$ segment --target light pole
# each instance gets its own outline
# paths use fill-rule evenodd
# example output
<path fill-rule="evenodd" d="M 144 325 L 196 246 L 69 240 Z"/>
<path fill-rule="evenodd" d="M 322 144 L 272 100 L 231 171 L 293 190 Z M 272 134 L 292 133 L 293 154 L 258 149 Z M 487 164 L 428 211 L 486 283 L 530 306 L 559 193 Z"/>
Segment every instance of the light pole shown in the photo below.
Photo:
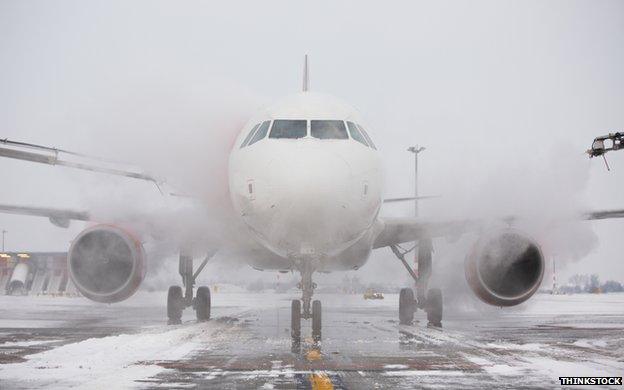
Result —
<path fill-rule="evenodd" d="M 9 231 L 7 231 L 3 229 L 2 232 L 2 252 L 6 251 L 5 250 L 5 234 Z"/>
<path fill-rule="evenodd" d="M 415 170 L 414 193 L 415 200 L 414 201 L 414 216 L 418 216 L 418 159 L 418 154 L 426 149 L 425 147 L 420 147 L 417 145 L 414 146 L 410 147 L 406 150 L 413 153 L 414 153 L 414 166 Z"/>

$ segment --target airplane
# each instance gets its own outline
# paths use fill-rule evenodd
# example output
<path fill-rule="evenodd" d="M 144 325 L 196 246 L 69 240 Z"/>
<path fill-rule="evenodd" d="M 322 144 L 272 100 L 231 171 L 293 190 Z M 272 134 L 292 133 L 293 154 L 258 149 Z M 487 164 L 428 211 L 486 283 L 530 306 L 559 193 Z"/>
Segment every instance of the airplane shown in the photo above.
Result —
<path fill-rule="evenodd" d="M 416 297 L 411 287 L 399 290 L 399 324 L 412 324 L 416 309 L 425 310 L 430 325 L 442 327 L 443 301 L 440 289 L 428 288 L 434 239 L 482 231 L 483 221 L 469 220 L 433 222 L 414 217 L 386 218 L 379 215 L 383 203 L 418 199 L 413 197 L 384 199 L 381 156 L 361 115 L 349 105 L 334 97 L 309 91 L 308 60 L 305 56 L 302 91 L 260 111 L 241 129 L 230 152 L 228 172 L 229 205 L 246 243 L 240 250 L 249 264 L 256 269 L 300 273 L 301 298 L 291 301 L 291 334 L 294 344 L 301 340 L 301 319 L 311 319 L 313 340 L 321 340 L 321 301 L 312 299 L 316 285 L 312 280 L 315 272 L 347 271 L 362 268 L 374 249 L 389 247 L 404 265 L 416 284 Z M 69 272 L 72 280 L 83 296 L 98 302 L 113 303 L 128 299 L 140 286 L 148 264 L 144 243 L 148 239 L 161 239 L 180 226 L 166 228 L 157 223 L 132 225 L 141 219 L 135 216 L 124 221 L 102 221 L 88 211 L 82 211 L 0 204 L 0 212 L 46 217 L 57 226 L 67 227 L 71 220 L 92 221 L 72 242 L 67 257 Z M 464 273 L 473 292 L 485 303 L 502 307 L 517 305 L 529 299 L 538 289 L 543 278 L 545 266 L 544 256 L 538 242 L 513 226 L 514 217 L 504 217 L 505 226 L 481 235 L 465 259 Z M 201 286 L 194 292 L 195 280 L 210 258 L 222 248 L 204 232 L 197 236 L 207 254 L 199 267 L 194 270 L 191 243 L 180 243 L 179 269 L 185 291 L 179 286 L 170 286 L 167 299 L 168 323 L 179 324 L 184 309 L 192 305 L 200 322 L 211 318 L 211 296 L 209 287 Z M 63 155 L 85 157 L 71 151 L 0 139 L 0 156 L 45 164 L 58 165 L 154 182 L 166 196 L 179 196 L 167 190 L 160 179 L 142 172 L 100 166 L 96 163 L 78 163 L 59 157 Z M 418 241 L 418 274 L 407 262 L 399 244 Z M 624 217 L 624 209 L 590 212 L 577 216 L 586 220 Z"/>

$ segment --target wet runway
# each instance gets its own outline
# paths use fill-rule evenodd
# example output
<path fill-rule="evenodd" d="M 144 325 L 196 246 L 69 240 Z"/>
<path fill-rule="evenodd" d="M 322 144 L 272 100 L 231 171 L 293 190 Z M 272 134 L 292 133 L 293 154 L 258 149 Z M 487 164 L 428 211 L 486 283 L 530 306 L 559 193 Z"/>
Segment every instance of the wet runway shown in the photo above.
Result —
<path fill-rule="evenodd" d="M 400 326 L 397 320 L 398 296 L 388 294 L 384 300 L 365 300 L 359 295 L 317 295 L 323 302 L 323 340 L 317 346 L 308 338 L 300 350 L 293 352 L 290 337 L 290 294 L 222 293 L 213 295 L 213 320 L 207 323 L 195 323 L 192 310 L 186 310 L 183 325 L 166 326 L 164 303 L 166 293 L 141 293 L 120 305 L 99 305 L 80 298 L 23 297 L 0 297 L 0 387 L 10 389 L 43 386 L 50 388 L 158 388 L 281 389 L 332 388 L 336 389 L 399 388 L 559 388 L 558 376 L 622 376 L 624 372 L 624 294 L 558 296 L 538 295 L 527 305 L 509 310 L 468 311 L 462 314 L 450 308 L 443 329 L 427 328 L 421 312 L 416 317 L 421 321 L 411 326 Z M 310 337 L 310 321 L 302 321 L 302 333 Z"/>

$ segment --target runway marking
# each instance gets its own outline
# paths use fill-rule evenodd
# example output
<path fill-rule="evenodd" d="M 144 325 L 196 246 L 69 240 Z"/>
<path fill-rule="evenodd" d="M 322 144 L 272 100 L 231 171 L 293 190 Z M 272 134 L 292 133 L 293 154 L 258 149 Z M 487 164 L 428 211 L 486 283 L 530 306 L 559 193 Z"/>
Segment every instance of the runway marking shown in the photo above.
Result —
<path fill-rule="evenodd" d="M 310 380 L 313 390 L 333 390 L 334 388 L 331 380 L 327 374 L 323 373 L 312 373 L 310 376 Z"/>

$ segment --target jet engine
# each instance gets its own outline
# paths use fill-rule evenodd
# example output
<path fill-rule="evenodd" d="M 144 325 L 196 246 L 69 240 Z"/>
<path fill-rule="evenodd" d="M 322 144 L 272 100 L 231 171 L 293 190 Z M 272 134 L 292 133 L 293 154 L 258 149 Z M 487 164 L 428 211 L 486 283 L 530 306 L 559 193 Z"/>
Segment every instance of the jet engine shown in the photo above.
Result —
<path fill-rule="evenodd" d="M 87 229 L 80 233 L 73 242 L 68 253 L 68 267 L 72 281 L 83 295 L 92 300 L 104 303 L 112 303 L 121 301 L 126 299 L 136 292 L 145 275 L 145 254 L 142 244 L 134 237 L 123 229 L 109 225 L 98 225 Z"/>
<path fill-rule="evenodd" d="M 495 306 L 512 306 L 517 305 L 527 300 L 536 292 L 540 285 L 544 274 L 544 259 L 539 245 L 531 239 L 517 231 L 508 229 L 484 236 L 478 240 L 465 260 L 465 274 L 469 285 L 474 292 L 482 301 Z"/>

